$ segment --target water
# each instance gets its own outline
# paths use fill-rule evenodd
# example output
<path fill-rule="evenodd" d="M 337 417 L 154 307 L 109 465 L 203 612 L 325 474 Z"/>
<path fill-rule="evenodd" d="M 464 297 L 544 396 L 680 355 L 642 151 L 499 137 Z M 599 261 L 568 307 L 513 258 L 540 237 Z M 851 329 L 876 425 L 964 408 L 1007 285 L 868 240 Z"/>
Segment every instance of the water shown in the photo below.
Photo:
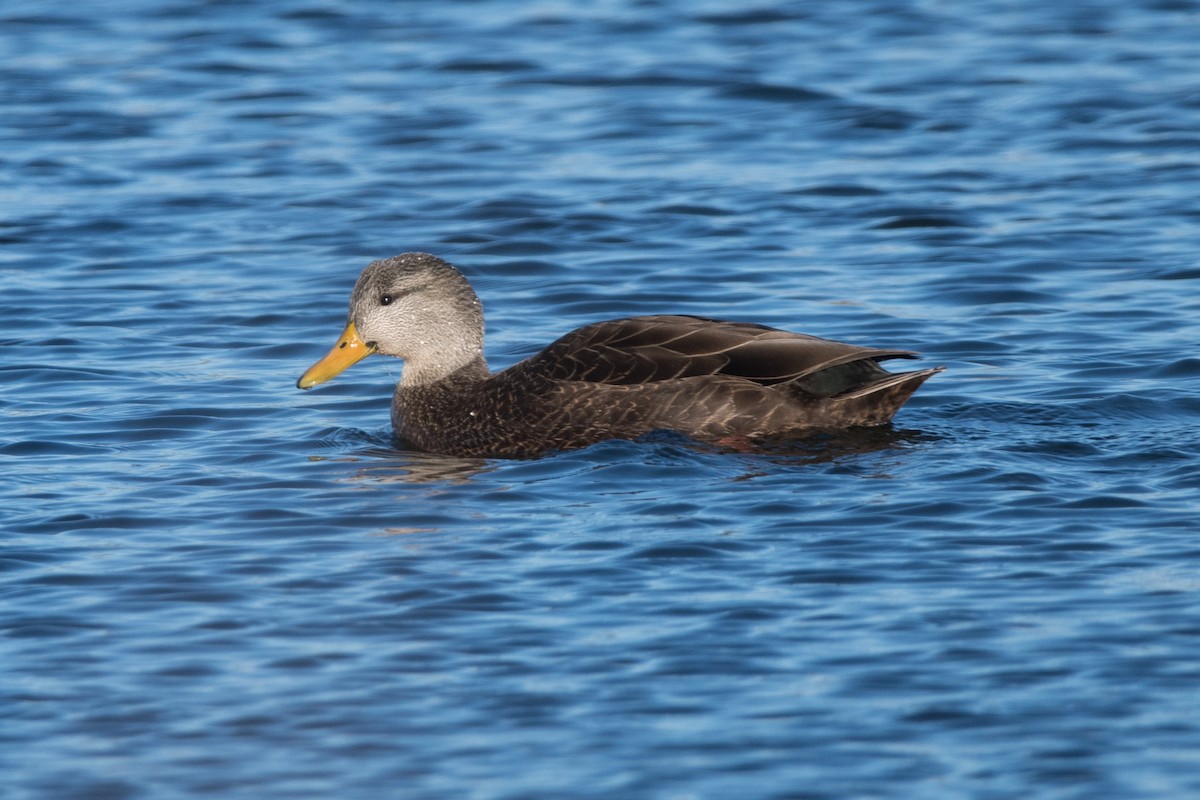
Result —
<path fill-rule="evenodd" d="M 0 11 L 0 258 L 2 591 L 0 775 L 10 798 L 848 798 L 1178 798 L 1200 794 L 1200 458 L 1200 267 L 1197 262 L 1200 101 L 1196 2 L 696 4 L 678 1 L 573 3 L 191 3 L 136 0 L 70 6 L 11 0 Z M 530 461 L 465 461 L 394 450 L 386 410 L 398 367 L 373 358 L 313 393 L 294 390 L 295 377 L 334 342 L 357 271 L 370 260 L 419 248 L 460 264 L 485 299 L 492 366 L 508 366 L 578 323 L 632 313 L 683 312 L 752 320 L 864 344 L 916 349 L 945 367 L 884 430 L 854 432 L 763 455 L 729 454 L 665 435 Z"/>

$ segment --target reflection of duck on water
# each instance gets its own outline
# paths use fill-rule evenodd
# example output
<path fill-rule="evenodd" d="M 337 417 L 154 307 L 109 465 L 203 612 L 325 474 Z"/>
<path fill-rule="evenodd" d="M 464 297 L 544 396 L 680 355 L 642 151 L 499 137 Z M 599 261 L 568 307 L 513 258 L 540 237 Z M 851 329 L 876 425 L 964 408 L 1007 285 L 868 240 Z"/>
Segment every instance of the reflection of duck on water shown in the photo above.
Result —
<path fill-rule="evenodd" d="M 673 315 L 635 317 L 586 325 L 560 338 L 543 351 L 499 373 L 490 373 L 483 356 L 483 316 L 480 301 L 464 276 L 449 263 L 428 254 L 410 253 L 370 264 L 360 276 L 351 296 L 348 324 L 333 349 L 302 376 L 297 385 L 305 389 L 330 379 L 369 354 L 378 353 L 404 358 L 405 368 L 392 400 L 392 420 L 396 435 L 419 449 L 450 455 L 528 457 L 554 450 L 580 447 L 609 438 L 633 438 L 655 430 L 672 430 L 703 441 L 737 444 L 825 429 L 886 424 L 914 391 L 941 368 L 890 374 L 877 363 L 886 359 L 916 357 L 912 352 L 861 347 L 752 324 Z"/>

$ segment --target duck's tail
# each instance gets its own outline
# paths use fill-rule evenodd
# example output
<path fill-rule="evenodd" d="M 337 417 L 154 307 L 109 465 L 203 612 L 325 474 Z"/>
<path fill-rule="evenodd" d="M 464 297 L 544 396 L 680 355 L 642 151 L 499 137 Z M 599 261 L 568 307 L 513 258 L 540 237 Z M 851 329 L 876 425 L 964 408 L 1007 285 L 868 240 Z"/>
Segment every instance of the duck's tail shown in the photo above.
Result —
<path fill-rule="evenodd" d="M 831 392 L 825 387 L 814 386 L 811 382 L 798 382 L 787 386 L 797 413 L 796 423 L 784 427 L 836 429 L 860 426 L 875 426 L 887 424 L 898 410 L 927 379 L 945 369 L 940 367 L 901 373 L 888 373 L 872 362 L 870 375 L 860 375 L 851 387 L 842 386 Z M 813 388 L 825 388 L 819 395 Z"/>
<path fill-rule="evenodd" d="M 944 367 L 939 366 L 922 370 L 892 374 L 866 385 L 827 399 L 826 412 L 842 419 L 838 426 L 872 426 L 887 424 L 899 409 L 928 378 L 943 371 Z"/>

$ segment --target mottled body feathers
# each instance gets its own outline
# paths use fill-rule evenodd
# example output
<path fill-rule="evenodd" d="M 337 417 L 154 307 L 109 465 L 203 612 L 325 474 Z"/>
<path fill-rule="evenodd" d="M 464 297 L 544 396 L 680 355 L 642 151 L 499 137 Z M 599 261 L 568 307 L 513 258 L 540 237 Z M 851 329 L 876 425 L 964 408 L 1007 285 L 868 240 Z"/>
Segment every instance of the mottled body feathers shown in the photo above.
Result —
<path fill-rule="evenodd" d="M 369 350 L 406 358 L 405 374 L 393 397 L 392 420 L 397 437 L 420 449 L 452 455 L 526 457 L 583 446 L 608 438 L 633 438 L 655 430 L 671 430 L 705 441 L 795 436 L 811 430 L 885 424 L 916 389 L 940 368 L 892 374 L 878 364 L 883 360 L 916 358 L 911 351 L 862 347 L 753 324 L 675 315 L 633 317 L 591 324 L 568 333 L 537 354 L 499 373 L 489 373 L 482 354 L 482 319 L 474 293 L 453 266 L 426 254 L 409 254 L 369 265 L 354 293 L 348 330 L 355 325 Z M 413 297 L 417 304 L 462 308 L 462 313 L 438 313 L 437 319 L 479 319 L 478 330 L 461 331 L 462 321 L 438 331 L 427 315 L 419 331 L 403 324 L 381 325 L 380 300 L 431 293 L 435 298 Z M 424 363 L 424 350 L 457 353 L 465 348 L 446 346 L 448 342 L 471 342 L 455 364 Z M 440 344 L 414 348 L 413 337 Z"/>

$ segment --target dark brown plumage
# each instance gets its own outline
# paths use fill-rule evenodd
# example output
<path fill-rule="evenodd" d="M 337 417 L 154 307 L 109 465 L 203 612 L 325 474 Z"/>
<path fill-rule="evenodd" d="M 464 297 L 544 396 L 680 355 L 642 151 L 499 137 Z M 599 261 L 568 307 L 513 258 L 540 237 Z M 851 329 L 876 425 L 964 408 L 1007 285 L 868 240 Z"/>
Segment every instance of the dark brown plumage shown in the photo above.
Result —
<path fill-rule="evenodd" d="M 482 356 L 483 322 L 479 301 L 465 278 L 451 265 L 431 255 L 410 253 L 368 265 L 352 294 L 348 326 L 337 346 L 298 381 L 307 389 L 373 352 L 401 356 L 407 363 L 391 404 L 395 435 L 419 449 L 451 455 L 529 457 L 553 450 L 575 448 L 609 438 L 633 438 L 655 430 L 671 430 L 705 441 L 742 441 L 801 434 L 810 430 L 886 424 L 911 394 L 941 367 L 905 373 L 888 373 L 877 362 L 895 358 L 916 358 L 911 351 L 861 347 L 752 324 L 674 315 L 635 317 L 595 323 L 566 334 L 539 353 L 499 373 L 490 373 Z"/>

